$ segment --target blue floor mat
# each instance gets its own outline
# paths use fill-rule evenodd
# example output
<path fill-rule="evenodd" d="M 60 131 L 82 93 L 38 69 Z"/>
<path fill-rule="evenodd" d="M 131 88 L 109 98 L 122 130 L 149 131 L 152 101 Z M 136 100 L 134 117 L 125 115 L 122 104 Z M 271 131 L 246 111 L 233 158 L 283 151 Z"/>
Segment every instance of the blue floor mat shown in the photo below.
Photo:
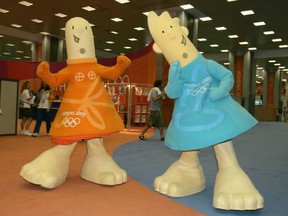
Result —
<path fill-rule="evenodd" d="M 249 131 L 233 140 L 234 146 L 239 162 L 241 166 L 264 197 L 265 201 L 263 209 L 254 211 L 227 211 L 215 209 L 212 204 L 214 183 L 216 175 L 217 169 L 215 156 L 212 148 L 205 148 L 200 151 L 199 158 L 204 170 L 206 181 L 206 187 L 203 192 L 193 195 L 181 198 L 170 198 L 172 199 L 205 214 L 212 216 L 218 216 L 222 215 L 233 216 L 237 215 L 246 216 L 287 216 L 288 207 L 288 123 L 262 122 Z M 113 156 L 115 160 L 121 167 L 127 171 L 128 175 L 154 191 L 153 184 L 155 177 L 162 175 L 171 164 L 179 158 L 180 152 L 171 150 L 164 146 L 163 142 L 159 141 L 159 137 L 157 131 L 154 136 L 145 141 L 136 141 L 125 144 L 116 149 Z"/>

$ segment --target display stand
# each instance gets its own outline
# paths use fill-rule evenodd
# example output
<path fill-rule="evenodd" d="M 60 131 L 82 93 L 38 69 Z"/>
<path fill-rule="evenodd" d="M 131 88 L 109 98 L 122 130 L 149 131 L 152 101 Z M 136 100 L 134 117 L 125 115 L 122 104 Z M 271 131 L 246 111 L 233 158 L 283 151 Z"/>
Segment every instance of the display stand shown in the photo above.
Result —
<path fill-rule="evenodd" d="M 149 102 L 147 101 L 147 97 L 150 90 L 153 86 L 147 84 L 129 83 L 129 78 L 127 75 L 123 77 L 120 77 L 112 83 L 105 83 L 105 86 L 114 104 L 117 111 L 123 120 L 124 123 L 127 130 L 131 131 L 132 130 L 138 130 L 140 126 L 142 128 L 146 123 L 147 119 L 149 115 Z"/>

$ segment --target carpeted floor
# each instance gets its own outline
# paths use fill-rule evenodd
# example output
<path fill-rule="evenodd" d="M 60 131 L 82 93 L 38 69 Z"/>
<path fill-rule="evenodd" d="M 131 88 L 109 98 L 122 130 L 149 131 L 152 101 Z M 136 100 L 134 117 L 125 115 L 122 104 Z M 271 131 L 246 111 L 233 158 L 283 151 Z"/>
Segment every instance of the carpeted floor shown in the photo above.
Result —
<path fill-rule="evenodd" d="M 158 194 L 138 182 L 129 176 L 128 182 L 120 186 L 112 187 L 102 186 L 88 182 L 80 178 L 81 167 L 86 153 L 86 143 L 78 143 L 71 157 L 69 173 L 66 182 L 52 190 L 47 190 L 24 181 L 19 175 L 19 171 L 24 164 L 32 160 L 45 150 L 53 146 L 50 141 L 49 137 L 44 134 L 45 124 L 43 123 L 41 130 L 41 136 L 36 138 L 21 136 L 0 136 L 0 216 L 163 216 L 173 216 L 177 215 L 182 216 L 203 216 L 204 214 L 196 211 L 189 207 Z M 110 154 L 119 146 L 123 144 L 138 140 L 138 132 L 123 132 L 104 138 L 105 147 Z M 135 160 L 128 163 L 134 164 Z M 32 130 L 35 125 L 31 125 Z"/>
<path fill-rule="evenodd" d="M 171 199 L 210 216 L 218 216 L 222 215 L 229 216 L 239 215 L 244 216 L 286 216 L 288 211 L 288 124 L 281 122 L 261 122 L 254 128 L 238 137 L 233 141 L 235 149 L 240 165 L 244 169 L 263 196 L 265 200 L 264 208 L 256 211 L 226 211 L 214 209 L 212 205 L 213 192 L 214 182 L 217 170 L 215 157 L 212 148 L 202 149 L 199 155 L 204 171 L 206 179 L 206 188 L 203 192 L 183 198 Z M 117 148 L 114 152 L 114 157 L 119 164 L 128 172 L 130 176 L 153 191 L 153 182 L 155 177 L 161 175 L 168 167 L 173 162 L 179 158 L 180 153 L 166 148 L 160 140 L 156 132 L 155 135 L 146 141 L 134 141 L 123 145 Z"/>

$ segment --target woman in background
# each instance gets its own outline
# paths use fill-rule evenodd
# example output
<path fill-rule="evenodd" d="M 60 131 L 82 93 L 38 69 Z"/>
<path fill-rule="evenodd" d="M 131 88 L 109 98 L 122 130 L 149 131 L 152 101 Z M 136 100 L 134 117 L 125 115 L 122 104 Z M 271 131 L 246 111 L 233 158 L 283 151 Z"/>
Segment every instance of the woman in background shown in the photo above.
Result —
<path fill-rule="evenodd" d="M 44 81 L 43 83 L 42 81 L 41 86 L 37 93 L 37 100 L 39 101 L 36 113 L 36 122 L 33 134 L 31 135 L 34 137 L 38 137 L 40 132 L 40 129 L 42 121 L 45 121 L 46 123 L 46 131 L 48 136 L 51 126 L 50 107 L 50 101 L 49 103 L 50 93 L 50 88 Z"/>
<path fill-rule="evenodd" d="M 33 116 L 31 108 L 31 104 L 33 104 L 35 99 L 35 96 L 31 94 L 30 87 L 31 89 L 31 84 L 29 81 L 25 81 L 22 86 L 21 90 L 20 101 L 20 111 L 22 119 L 21 124 L 21 130 L 20 135 L 30 136 L 32 135 L 29 131 L 29 129 L 33 119 L 32 116 Z"/>

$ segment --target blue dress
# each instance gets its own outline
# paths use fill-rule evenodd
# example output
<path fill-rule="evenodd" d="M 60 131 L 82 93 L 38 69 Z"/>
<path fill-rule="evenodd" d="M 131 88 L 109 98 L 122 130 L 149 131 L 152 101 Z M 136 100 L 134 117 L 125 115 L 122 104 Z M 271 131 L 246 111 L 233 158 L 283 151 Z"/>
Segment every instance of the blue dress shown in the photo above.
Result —
<path fill-rule="evenodd" d="M 250 129 L 257 124 L 257 120 L 232 98 L 229 93 L 234 84 L 233 74 L 227 69 L 214 61 L 205 59 L 200 53 L 196 59 L 182 69 L 179 62 L 173 62 L 170 67 L 169 72 L 168 83 L 164 90 L 168 97 L 175 99 L 175 101 L 172 119 L 168 127 L 165 138 L 165 145 L 174 150 L 195 150 L 211 146 L 231 139 Z"/>

